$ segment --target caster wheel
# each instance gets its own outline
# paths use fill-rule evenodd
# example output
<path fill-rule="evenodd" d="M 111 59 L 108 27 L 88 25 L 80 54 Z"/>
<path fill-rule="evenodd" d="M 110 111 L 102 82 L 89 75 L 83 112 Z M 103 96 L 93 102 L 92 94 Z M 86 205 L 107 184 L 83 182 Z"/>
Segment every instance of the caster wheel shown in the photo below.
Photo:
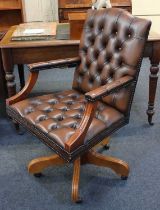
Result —
<path fill-rule="evenodd" d="M 127 180 L 129 178 L 126 176 L 121 176 L 121 180 Z"/>
<path fill-rule="evenodd" d="M 42 173 L 35 173 L 34 176 L 38 178 L 42 177 Z"/>
<path fill-rule="evenodd" d="M 104 148 L 104 149 L 109 150 L 110 146 L 109 145 L 105 145 Z"/>
<path fill-rule="evenodd" d="M 82 203 L 82 199 L 81 198 L 77 198 L 79 199 L 75 202 L 78 204 Z"/>

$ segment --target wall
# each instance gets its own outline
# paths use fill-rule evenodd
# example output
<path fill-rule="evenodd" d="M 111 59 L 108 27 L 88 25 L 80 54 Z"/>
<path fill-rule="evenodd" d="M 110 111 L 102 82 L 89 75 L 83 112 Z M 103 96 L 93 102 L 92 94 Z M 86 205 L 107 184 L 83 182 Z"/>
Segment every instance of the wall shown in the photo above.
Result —
<path fill-rule="evenodd" d="M 139 16 L 143 18 L 146 18 L 152 21 L 152 25 L 150 33 L 150 35 L 153 39 L 154 38 L 160 37 L 160 0 L 132 0 L 132 11 L 133 15 L 135 15 Z"/>
<path fill-rule="evenodd" d="M 136 15 L 160 15 L 160 0 L 132 0 L 132 13 Z"/>
<path fill-rule="evenodd" d="M 23 0 L 23 6 L 24 16 L 24 20 L 25 22 L 40 21 L 54 21 L 58 20 L 58 0 Z"/>

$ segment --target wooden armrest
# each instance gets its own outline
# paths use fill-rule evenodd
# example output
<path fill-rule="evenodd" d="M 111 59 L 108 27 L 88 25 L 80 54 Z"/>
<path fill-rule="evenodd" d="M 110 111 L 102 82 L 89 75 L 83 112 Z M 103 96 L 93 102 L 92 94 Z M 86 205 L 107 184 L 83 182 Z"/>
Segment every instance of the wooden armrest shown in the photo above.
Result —
<path fill-rule="evenodd" d="M 39 71 L 51 68 L 61 67 L 67 65 L 65 66 L 70 66 L 70 67 L 80 62 L 80 58 L 79 57 L 75 57 L 73 58 L 63 59 L 55 60 L 47 62 L 42 62 L 31 64 L 28 65 L 30 72 L 29 78 L 28 79 L 24 87 L 20 92 L 13 96 L 7 99 L 6 102 L 7 105 L 11 105 L 25 99 L 31 91 L 33 88 L 38 78 Z"/>
<path fill-rule="evenodd" d="M 6 103 L 7 105 L 11 105 L 25 99 L 31 91 L 33 88 L 38 78 L 38 76 L 39 72 L 31 72 L 27 81 L 25 85 L 21 91 L 15 95 L 7 99 L 6 98 Z"/>
<path fill-rule="evenodd" d="M 65 144 L 65 148 L 68 152 L 72 152 L 73 150 L 79 146 L 83 145 L 84 144 L 84 140 L 89 127 L 91 123 L 95 113 L 97 107 L 97 103 L 99 102 L 88 102 L 87 105 L 86 109 L 81 122 L 79 126 L 76 131 L 71 137 Z"/>
<path fill-rule="evenodd" d="M 134 81 L 134 78 L 130 76 L 125 76 L 113 82 L 107 84 L 96 89 L 86 93 L 85 96 L 88 101 L 94 101 L 99 100 L 99 99 L 112 93 L 117 91 L 122 88 L 130 84 Z"/>
<path fill-rule="evenodd" d="M 45 62 L 41 62 L 30 64 L 28 66 L 29 70 L 32 72 L 44 70 L 54 68 L 75 67 L 79 62 L 80 64 L 80 58 L 78 57 L 72 57 L 74 58 L 69 58 L 63 59 L 53 60 Z"/>

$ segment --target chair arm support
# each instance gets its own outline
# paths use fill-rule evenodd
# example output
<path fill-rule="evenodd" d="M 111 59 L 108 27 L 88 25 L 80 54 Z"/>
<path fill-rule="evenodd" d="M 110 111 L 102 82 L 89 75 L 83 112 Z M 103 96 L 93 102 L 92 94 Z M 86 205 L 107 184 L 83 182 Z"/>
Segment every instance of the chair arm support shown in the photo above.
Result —
<path fill-rule="evenodd" d="M 30 64 L 28 64 L 28 67 L 31 72 L 39 71 L 53 68 L 60 68 L 71 67 L 75 67 L 79 62 L 80 64 L 80 58 L 78 57 L 72 57 L 74 58 L 69 58 L 63 59 L 53 60 L 45 62 L 41 62 Z"/>
<path fill-rule="evenodd" d="M 25 99 L 31 91 L 33 88 L 38 78 L 39 71 L 51 68 L 56 68 L 62 66 L 60 67 L 67 65 L 65 66 L 70 66 L 70 67 L 80 62 L 80 58 L 79 57 L 75 57 L 73 58 L 63 59 L 55 60 L 47 62 L 42 62 L 30 64 L 28 65 L 30 72 L 29 78 L 28 79 L 24 87 L 20 92 L 13 96 L 7 99 L 6 102 L 7 105 L 11 105 Z"/>
<path fill-rule="evenodd" d="M 134 81 L 134 78 L 130 76 L 125 76 L 121 78 L 116 80 L 116 81 L 109 83 L 96 89 L 86 93 L 85 96 L 85 98 L 89 101 L 96 101 L 103 97 L 113 93 L 114 92 L 115 92 L 120 89 L 130 84 Z"/>
<path fill-rule="evenodd" d="M 95 113 L 97 107 L 97 103 L 99 102 L 88 102 L 87 105 L 86 109 L 80 124 L 76 131 L 65 144 L 65 149 L 69 152 L 71 152 L 78 147 L 82 145 L 83 145 L 86 134 L 91 123 Z"/>
<path fill-rule="evenodd" d="M 91 123 L 95 113 L 97 107 L 98 99 L 99 99 L 104 96 L 108 95 L 130 84 L 134 81 L 134 78 L 130 76 L 126 76 L 124 77 L 123 77 L 114 82 L 108 84 L 89 92 L 85 94 L 85 96 L 88 101 L 85 113 L 84 114 L 81 122 L 78 129 L 76 131 L 71 137 L 65 144 L 65 149 L 69 152 L 71 152 L 77 148 L 75 147 L 81 146 L 84 144 L 84 140 L 89 127 Z"/>
<path fill-rule="evenodd" d="M 36 83 L 36 82 L 38 78 L 39 72 L 30 72 L 29 78 L 28 79 L 25 85 L 21 91 L 15 95 L 7 99 L 6 98 L 6 103 L 7 105 L 11 105 L 25 99 L 31 91 Z"/>

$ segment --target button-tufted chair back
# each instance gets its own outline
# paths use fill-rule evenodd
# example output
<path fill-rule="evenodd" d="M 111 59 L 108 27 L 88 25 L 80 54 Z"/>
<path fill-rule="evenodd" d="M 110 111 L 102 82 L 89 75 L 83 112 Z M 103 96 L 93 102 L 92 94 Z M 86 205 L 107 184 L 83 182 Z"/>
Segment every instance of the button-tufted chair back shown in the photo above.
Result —
<path fill-rule="evenodd" d="M 138 65 L 142 56 L 143 51 L 146 37 L 149 35 L 146 32 L 146 25 L 143 19 L 139 19 L 133 16 L 127 12 L 121 9 L 115 9 L 110 9 L 98 10 L 90 10 L 88 13 L 88 17 L 85 23 L 81 38 L 79 51 L 79 55 L 81 59 L 81 62 L 77 69 L 76 69 L 74 77 L 73 88 L 78 90 L 84 93 L 111 82 L 122 77 L 127 75 L 132 76 L 136 79 L 138 75 L 139 71 Z M 120 91 L 109 96 L 103 98 L 103 102 L 104 102 L 124 113 L 128 110 L 129 102 L 131 98 L 132 93 L 131 88 L 125 88 Z"/>

